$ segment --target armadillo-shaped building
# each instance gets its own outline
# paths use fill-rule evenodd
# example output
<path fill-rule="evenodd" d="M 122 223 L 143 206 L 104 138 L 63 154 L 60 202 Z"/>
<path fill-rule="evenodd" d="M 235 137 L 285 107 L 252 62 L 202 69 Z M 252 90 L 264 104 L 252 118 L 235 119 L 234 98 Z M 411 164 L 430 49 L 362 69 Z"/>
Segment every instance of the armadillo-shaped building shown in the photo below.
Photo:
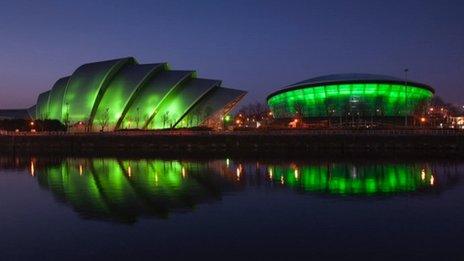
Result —
<path fill-rule="evenodd" d="M 98 131 L 104 130 L 108 131 L 124 129 L 154 129 L 191 127 L 215 124 L 241 100 L 246 92 L 239 90 L 221 87 L 221 81 L 208 79 L 198 78 L 195 71 L 170 70 L 166 63 L 140 64 L 132 57 L 85 64 L 81 66 L 70 76 L 61 78 L 53 85 L 52 89 L 39 95 L 35 109 L 37 119 L 55 119 L 60 121 L 75 130 Z"/>

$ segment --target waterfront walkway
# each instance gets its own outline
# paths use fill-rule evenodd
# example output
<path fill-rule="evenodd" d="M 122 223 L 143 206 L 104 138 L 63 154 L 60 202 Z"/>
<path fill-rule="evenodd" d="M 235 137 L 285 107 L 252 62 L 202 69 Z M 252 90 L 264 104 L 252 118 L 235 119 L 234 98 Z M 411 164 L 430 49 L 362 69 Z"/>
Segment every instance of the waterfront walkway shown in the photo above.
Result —
<path fill-rule="evenodd" d="M 94 132 L 24 132 L 0 131 L 0 135 L 5 136 L 90 136 L 264 136 L 311 135 L 309 136 L 316 135 L 349 135 L 362 136 L 366 135 L 371 136 L 381 135 L 382 136 L 389 135 L 393 136 L 404 135 L 416 135 L 420 136 L 424 135 L 453 136 L 464 136 L 464 130 L 456 129 L 299 129 L 288 129 L 284 130 L 255 130 L 233 131 L 202 131 L 180 130 L 157 130 L 135 131 Z"/>
<path fill-rule="evenodd" d="M 464 131 L 458 130 L 430 130 L 420 129 L 408 130 L 290 130 L 215 132 L 203 131 L 125 131 L 97 133 L 38 132 L 34 133 L 9 132 L 0 134 L 0 153 L 31 154 L 61 154 L 70 155 L 74 154 L 105 155 L 148 155 L 152 154 L 161 155 L 173 154 L 206 155 L 281 155 L 341 155 L 354 154 L 359 156 L 412 155 L 429 155 L 445 157 L 449 156 L 460 157 L 464 156 Z"/>

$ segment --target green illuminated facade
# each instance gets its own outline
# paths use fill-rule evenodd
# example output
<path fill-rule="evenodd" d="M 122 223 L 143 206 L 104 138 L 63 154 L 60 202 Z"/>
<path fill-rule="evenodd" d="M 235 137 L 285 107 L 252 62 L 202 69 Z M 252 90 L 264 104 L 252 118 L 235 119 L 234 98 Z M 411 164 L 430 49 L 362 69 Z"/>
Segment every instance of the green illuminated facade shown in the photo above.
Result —
<path fill-rule="evenodd" d="M 352 115 L 363 116 L 378 116 L 393 117 L 411 115 L 422 111 L 433 96 L 434 90 L 430 87 L 423 84 L 400 79 L 392 77 L 366 74 L 343 74 L 339 75 L 332 75 L 314 78 L 291 85 L 284 89 L 269 95 L 267 101 L 270 108 L 276 118 L 290 118 L 300 114 L 304 117 L 339 117 Z"/>
<path fill-rule="evenodd" d="M 235 106 L 246 93 L 243 91 L 221 87 L 221 81 L 197 78 L 195 71 L 184 71 L 170 70 L 167 64 L 139 64 L 133 57 L 91 63 L 82 65 L 70 76 L 59 79 L 50 90 L 39 95 L 37 102 L 35 115 L 37 119 L 57 119 L 74 130 L 96 131 L 111 131 L 121 129 L 153 129 L 203 126 L 212 119 L 218 120 Z M 195 114 L 196 121 L 187 120 L 187 115 Z M 204 101 L 209 101 L 206 105 Z"/>

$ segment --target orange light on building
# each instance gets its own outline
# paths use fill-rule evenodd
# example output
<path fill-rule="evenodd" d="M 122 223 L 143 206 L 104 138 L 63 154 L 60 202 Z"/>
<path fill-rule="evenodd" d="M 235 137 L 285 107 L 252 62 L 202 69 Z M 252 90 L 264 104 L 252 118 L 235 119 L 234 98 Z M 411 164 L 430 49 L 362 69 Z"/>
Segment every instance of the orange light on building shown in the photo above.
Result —
<path fill-rule="evenodd" d="M 30 124 L 30 126 L 34 126 L 35 125 L 34 121 L 31 121 Z"/>
<path fill-rule="evenodd" d="M 422 123 L 426 122 L 426 118 L 425 117 L 421 117 L 420 120 Z"/>
<path fill-rule="evenodd" d="M 238 182 L 240 179 L 240 177 L 242 173 L 242 167 L 240 163 L 239 165 L 236 169 L 236 176 Z"/>
<path fill-rule="evenodd" d="M 297 127 L 297 123 L 300 121 L 297 119 L 295 119 L 289 123 L 289 126 L 293 128 L 296 128 Z"/>
<path fill-rule="evenodd" d="M 35 176 L 35 168 L 34 161 L 31 161 L 30 166 L 30 168 L 31 176 Z"/>

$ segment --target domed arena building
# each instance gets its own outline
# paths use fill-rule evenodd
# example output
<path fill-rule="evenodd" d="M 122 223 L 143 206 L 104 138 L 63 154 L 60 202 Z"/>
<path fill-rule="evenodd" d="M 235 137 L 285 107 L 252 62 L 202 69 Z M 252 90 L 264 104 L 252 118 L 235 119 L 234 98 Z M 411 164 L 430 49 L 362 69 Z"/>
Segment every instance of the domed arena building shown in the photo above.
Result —
<path fill-rule="evenodd" d="M 140 64 L 132 57 L 85 64 L 76 69 L 71 75 L 60 79 L 53 85 L 52 89 L 39 95 L 35 109 L 35 118 L 40 120 L 53 119 L 58 120 L 67 126 L 72 131 L 109 131 L 129 129 L 151 129 L 180 128 L 202 126 L 213 127 L 221 123 L 222 117 L 226 114 L 242 99 L 246 92 L 239 90 L 222 87 L 221 81 L 217 80 L 198 78 L 195 71 L 171 70 L 166 63 Z"/>
<path fill-rule="evenodd" d="M 427 105 L 432 98 L 435 92 L 433 88 L 425 84 L 389 76 L 369 74 L 335 74 L 308 79 L 288 86 L 267 96 L 267 102 L 276 120 L 290 120 L 296 117 L 306 118 L 310 120 L 322 120 L 336 122 L 352 122 L 365 119 L 388 122 L 394 122 L 406 118 L 412 118 L 425 112 Z"/>

